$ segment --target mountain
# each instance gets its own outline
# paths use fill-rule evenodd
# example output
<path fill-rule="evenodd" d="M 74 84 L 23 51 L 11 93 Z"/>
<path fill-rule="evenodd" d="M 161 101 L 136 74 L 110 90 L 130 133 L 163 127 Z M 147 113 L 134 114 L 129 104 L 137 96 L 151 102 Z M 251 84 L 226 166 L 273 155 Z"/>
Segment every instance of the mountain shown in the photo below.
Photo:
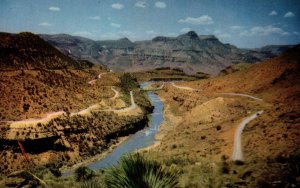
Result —
<path fill-rule="evenodd" d="M 81 68 L 81 63 L 63 54 L 38 36 L 31 33 L 24 32 L 19 34 L 0 33 L 0 70 L 18 70 L 23 69 L 23 70 L 46 69 Z"/>
<path fill-rule="evenodd" d="M 267 52 L 277 55 L 279 55 L 291 48 L 295 46 L 296 45 L 268 45 L 266 46 L 265 46 L 259 49 L 258 50 L 262 52 L 266 52 L 269 53 Z"/>
<path fill-rule="evenodd" d="M 80 37 L 61 34 L 59 35 L 39 35 L 45 40 L 67 55 L 81 59 L 86 59 L 94 63 L 99 63 L 106 66 L 115 71 L 135 71 L 148 70 L 161 67 L 179 68 L 189 74 L 194 74 L 198 72 L 202 72 L 212 74 L 216 74 L 221 70 L 233 64 L 242 63 L 257 63 L 276 55 L 271 52 L 267 51 L 241 49 L 229 44 L 224 44 L 218 40 L 214 35 L 199 35 L 193 31 L 176 37 L 170 37 L 160 36 L 156 37 L 151 40 L 132 42 L 126 38 L 117 40 L 103 41 L 94 41 Z"/>
<path fill-rule="evenodd" d="M 0 93 L 1 93 L 0 110 L 0 120 L 18 120 L 41 114 L 48 111 L 54 111 L 66 108 L 80 109 L 88 102 L 89 94 L 83 93 L 82 98 L 77 96 L 78 92 L 85 91 L 96 97 L 98 92 L 93 91 L 89 91 L 89 85 L 86 80 L 92 80 L 102 71 L 100 66 L 97 66 L 92 63 L 85 61 L 77 61 L 65 55 L 38 36 L 31 33 L 10 34 L 6 33 L 0 33 L 0 68 L 1 74 L 0 78 L 1 82 Z M 84 97 L 85 101 L 81 102 Z"/>

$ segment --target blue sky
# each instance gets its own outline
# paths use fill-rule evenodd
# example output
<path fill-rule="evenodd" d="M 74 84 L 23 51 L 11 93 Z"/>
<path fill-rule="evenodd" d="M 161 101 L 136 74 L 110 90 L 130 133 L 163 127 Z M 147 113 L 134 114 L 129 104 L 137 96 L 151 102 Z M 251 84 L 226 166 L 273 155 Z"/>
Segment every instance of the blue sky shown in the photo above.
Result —
<path fill-rule="evenodd" d="M 193 30 L 200 34 L 211 34 L 215 35 L 223 42 L 246 48 L 260 47 L 267 44 L 293 44 L 300 43 L 300 0 L 0 0 L 0 31 L 16 33 L 23 31 L 30 31 L 36 33 L 45 33 L 49 34 L 62 33 L 81 36 L 97 40 L 108 39 L 117 39 L 123 37 L 127 37 L 134 41 L 139 40 L 150 39 L 157 35 L 174 36 Z"/>

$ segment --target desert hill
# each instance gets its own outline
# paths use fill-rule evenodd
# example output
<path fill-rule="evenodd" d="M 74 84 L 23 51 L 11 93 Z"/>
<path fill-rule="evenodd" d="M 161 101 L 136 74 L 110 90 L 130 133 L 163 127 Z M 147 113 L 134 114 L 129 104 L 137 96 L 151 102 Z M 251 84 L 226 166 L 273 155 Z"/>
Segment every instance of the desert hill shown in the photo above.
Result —
<path fill-rule="evenodd" d="M 126 136 L 139 130 L 146 126 L 148 120 L 146 115 L 151 109 L 150 103 L 143 93 L 139 91 L 137 82 L 129 75 L 109 72 L 101 66 L 85 61 L 75 60 L 65 55 L 36 35 L 29 33 L 12 34 L 2 33 L 0 37 L 0 49 L 1 53 L 0 60 L 0 148 L 0 163 L 6 165 L 1 165 L 0 172 L 6 174 L 19 170 L 29 169 L 33 171 L 42 166 L 53 165 L 57 169 L 64 165 L 71 165 L 90 158 L 105 151 L 111 146 L 117 143 L 119 136 Z M 133 96 L 137 106 L 131 111 L 126 112 L 126 107 L 130 105 L 129 91 L 133 91 Z M 24 157 L 18 145 L 18 141 L 22 144 L 28 156 L 29 161 Z M 118 109 L 124 109 L 124 113 L 118 113 Z"/>
<path fill-rule="evenodd" d="M 33 34 L 24 32 L 19 34 L 0 33 L 0 60 L 1 70 L 21 70 L 44 69 L 62 69 L 71 68 L 75 69 L 82 68 L 80 62 L 76 61 L 69 57 L 64 55 L 56 49 L 47 43 L 38 36 Z"/>
<path fill-rule="evenodd" d="M 210 186 L 241 187 L 279 187 L 299 185 L 299 171 L 295 170 L 299 167 L 300 152 L 299 148 L 300 122 L 300 100 L 299 96 L 300 90 L 300 61 L 300 46 L 298 45 L 280 56 L 227 75 L 202 80 L 165 85 L 163 89 L 157 93 L 165 100 L 165 112 L 166 122 L 162 125 L 160 133 L 157 137 L 158 141 L 157 146 L 150 150 L 149 155 L 164 162 L 168 165 L 177 167 L 183 172 L 180 181 L 180 187 L 206 187 Z M 234 139 L 239 124 L 248 117 L 262 110 L 261 115 L 247 124 L 242 134 L 243 162 L 233 161 Z"/>
<path fill-rule="evenodd" d="M 183 69 L 185 73 L 194 74 L 198 72 L 202 72 L 210 74 L 216 74 L 221 70 L 233 64 L 242 63 L 257 63 L 274 56 L 279 53 L 273 54 L 273 51 L 265 50 L 267 51 L 241 49 L 229 44 L 224 44 L 218 40 L 214 35 L 199 35 L 193 31 L 176 37 L 171 37 L 159 36 L 147 41 L 142 41 L 132 42 L 126 38 L 108 41 L 94 41 L 80 37 L 62 34 L 54 35 L 39 35 L 45 40 L 67 55 L 81 59 L 86 59 L 94 63 L 99 63 L 106 66 L 111 69 L 117 71 L 140 71 L 151 70 L 155 68 L 167 67 Z"/>

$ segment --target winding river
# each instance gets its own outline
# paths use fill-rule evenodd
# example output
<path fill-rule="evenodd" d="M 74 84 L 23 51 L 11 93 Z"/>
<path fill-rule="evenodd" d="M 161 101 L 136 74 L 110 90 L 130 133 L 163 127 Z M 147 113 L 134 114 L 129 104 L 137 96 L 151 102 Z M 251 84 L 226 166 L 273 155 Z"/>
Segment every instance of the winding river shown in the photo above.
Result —
<path fill-rule="evenodd" d="M 118 160 L 126 153 L 135 151 L 142 148 L 152 145 L 155 141 L 155 136 L 158 131 L 158 129 L 160 125 L 164 119 L 163 114 L 163 104 L 162 102 L 157 95 L 151 92 L 147 92 L 148 95 L 153 106 L 154 106 L 154 110 L 152 114 L 150 114 L 150 120 L 147 127 L 144 129 L 132 135 L 125 141 L 114 149 L 104 158 L 98 161 L 96 161 L 88 165 L 91 169 L 96 169 L 108 167 L 117 164 Z"/>
<path fill-rule="evenodd" d="M 117 164 L 118 160 L 125 154 L 131 152 L 133 152 L 139 149 L 150 146 L 150 145 L 154 144 L 155 140 L 155 136 L 158 131 L 160 125 L 163 121 L 164 120 L 163 111 L 163 103 L 159 98 L 157 95 L 150 91 L 147 94 L 154 109 L 152 114 L 150 114 L 148 125 L 147 127 L 128 137 L 128 139 L 126 140 L 111 151 L 108 155 L 101 159 L 93 162 L 88 165 L 87 166 L 92 169 L 97 169 L 109 167 L 113 165 Z M 146 82 L 140 85 L 142 89 L 150 83 Z M 63 175 L 69 175 L 72 173 L 68 172 Z"/>

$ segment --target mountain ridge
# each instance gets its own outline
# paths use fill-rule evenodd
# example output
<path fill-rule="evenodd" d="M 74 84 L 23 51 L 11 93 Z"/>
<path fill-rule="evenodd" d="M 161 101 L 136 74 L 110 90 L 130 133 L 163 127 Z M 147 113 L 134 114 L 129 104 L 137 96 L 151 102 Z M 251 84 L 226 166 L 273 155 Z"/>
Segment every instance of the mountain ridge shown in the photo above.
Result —
<path fill-rule="evenodd" d="M 281 50 L 277 50 L 241 49 L 233 45 L 220 42 L 218 38 L 213 35 L 198 35 L 195 31 L 190 31 L 186 33 L 175 37 L 158 36 L 148 40 L 132 42 L 127 38 L 122 38 L 118 40 L 109 40 L 101 41 L 85 40 L 81 37 L 68 36 L 70 41 L 77 41 L 77 43 L 68 44 L 65 37 L 61 35 L 39 35 L 45 40 L 63 52 L 72 57 L 78 59 L 85 59 L 95 63 L 99 63 L 115 71 L 135 72 L 140 71 L 149 70 L 161 67 L 179 68 L 188 74 L 194 74 L 197 72 L 202 72 L 215 75 L 230 65 L 240 63 L 257 63 L 280 54 Z M 287 50 L 283 48 L 282 51 Z"/>

